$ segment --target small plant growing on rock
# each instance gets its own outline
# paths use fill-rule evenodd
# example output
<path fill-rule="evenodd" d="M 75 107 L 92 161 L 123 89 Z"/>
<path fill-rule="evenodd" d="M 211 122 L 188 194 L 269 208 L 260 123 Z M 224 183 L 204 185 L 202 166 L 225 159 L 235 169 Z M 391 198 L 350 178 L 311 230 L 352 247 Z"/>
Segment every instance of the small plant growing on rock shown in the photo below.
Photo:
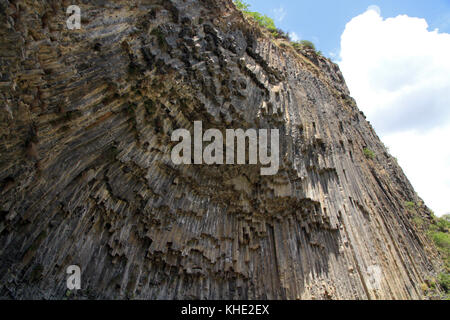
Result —
<path fill-rule="evenodd" d="M 245 12 L 249 10 L 250 5 L 240 0 L 234 0 L 234 2 L 237 8 L 242 11 Z"/>
<path fill-rule="evenodd" d="M 308 49 L 316 51 L 316 49 L 315 44 L 308 40 L 301 40 L 299 41 L 293 41 L 292 44 L 295 49 Z"/>
<path fill-rule="evenodd" d="M 416 204 L 414 202 L 408 201 L 406 203 L 405 201 L 405 206 L 408 211 L 414 213 L 416 210 Z"/>
<path fill-rule="evenodd" d="M 445 292 L 448 293 L 450 292 L 450 274 L 448 273 L 442 273 L 438 275 L 438 282 Z"/>
<path fill-rule="evenodd" d="M 439 218 L 431 214 L 433 220 L 426 227 L 428 236 L 434 243 L 443 260 L 444 264 L 442 272 L 437 276 L 437 280 L 434 284 L 431 289 L 433 289 L 431 293 L 439 294 L 440 293 L 435 291 L 437 283 L 443 292 L 444 290 L 445 296 L 440 298 L 449 299 L 450 297 L 450 216 L 449 214 L 442 216 L 444 217 Z M 424 224 L 427 222 L 423 219 L 422 222 Z"/>
<path fill-rule="evenodd" d="M 366 158 L 369 159 L 374 159 L 376 155 L 375 156 L 375 152 L 370 149 L 366 147 L 366 148 L 363 149 L 363 152 Z"/>

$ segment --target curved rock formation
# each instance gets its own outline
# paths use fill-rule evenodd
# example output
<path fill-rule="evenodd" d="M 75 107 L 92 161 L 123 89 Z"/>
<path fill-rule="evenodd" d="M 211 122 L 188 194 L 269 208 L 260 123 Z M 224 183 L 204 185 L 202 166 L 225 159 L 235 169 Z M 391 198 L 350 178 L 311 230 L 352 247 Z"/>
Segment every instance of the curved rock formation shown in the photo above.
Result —
<path fill-rule="evenodd" d="M 395 159 L 391 157 L 351 97 L 337 65 L 311 52 L 297 52 L 285 41 L 275 39 L 245 18 L 229 0 L 185 0 L 83 1 L 81 30 L 68 30 L 66 25 L 68 1 L 0 1 L 0 182 L 0 296 L 6 298 L 61 298 L 66 296 L 66 267 L 79 264 L 82 271 L 82 288 L 75 296 L 83 298 L 196 299 L 417 299 L 423 296 L 419 285 L 435 272 L 434 250 L 428 239 L 415 228 L 404 201 L 420 201 Z M 171 160 L 171 132 L 178 128 L 191 129 L 197 119 L 207 128 L 278 128 L 280 132 L 280 170 L 276 176 L 260 176 L 260 166 L 242 165 L 174 165 Z M 364 156 L 364 148 L 374 151 L 374 159 Z M 430 216 L 424 205 L 420 210 L 423 217 Z"/>

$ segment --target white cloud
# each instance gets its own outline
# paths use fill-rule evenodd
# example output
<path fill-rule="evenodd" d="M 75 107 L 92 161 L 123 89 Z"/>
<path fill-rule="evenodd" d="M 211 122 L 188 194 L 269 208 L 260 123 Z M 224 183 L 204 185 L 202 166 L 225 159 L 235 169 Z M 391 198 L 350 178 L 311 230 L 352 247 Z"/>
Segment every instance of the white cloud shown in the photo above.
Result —
<path fill-rule="evenodd" d="M 375 11 L 378 15 L 381 15 L 381 10 L 379 6 L 375 5 L 370 5 L 367 9 L 367 11 L 371 10 Z"/>
<path fill-rule="evenodd" d="M 287 13 L 284 7 L 280 6 L 279 8 L 275 9 L 272 10 L 276 21 L 281 22 L 283 21 L 287 14 Z"/>
<path fill-rule="evenodd" d="M 389 146 L 393 155 L 398 157 L 399 161 L 418 193 L 433 210 L 440 215 L 450 212 L 450 205 L 446 198 L 450 193 L 450 151 L 448 147 L 450 139 L 450 65 L 450 34 L 429 31 L 426 20 L 402 15 L 392 18 L 385 19 L 380 16 L 380 9 L 370 6 L 366 12 L 354 18 L 347 24 L 341 40 L 340 66 L 352 94 L 385 143 Z"/>
<path fill-rule="evenodd" d="M 450 213 L 450 207 L 448 198 L 450 194 L 450 148 L 448 148 L 448 140 L 450 137 L 450 126 L 434 129 L 424 133 L 419 133 L 416 131 L 406 131 L 387 135 L 382 137 L 383 141 L 389 147 L 391 152 L 397 156 L 400 165 L 406 173 L 408 177 L 413 184 L 420 197 L 424 199 L 427 205 L 439 215 Z"/>
<path fill-rule="evenodd" d="M 293 41 L 299 41 L 301 38 L 298 34 L 294 32 L 290 32 L 289 35 L 290 39 Z"/>

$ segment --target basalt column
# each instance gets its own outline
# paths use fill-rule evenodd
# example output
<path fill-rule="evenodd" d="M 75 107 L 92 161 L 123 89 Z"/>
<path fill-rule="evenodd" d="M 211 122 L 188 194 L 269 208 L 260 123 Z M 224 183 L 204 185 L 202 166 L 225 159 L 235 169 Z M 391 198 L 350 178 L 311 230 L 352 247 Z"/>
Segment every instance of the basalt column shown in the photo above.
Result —
<path fill-rule="evenodd" d="M 404 205 L 406 201 L 421 202 L 394 158 L 390 155 L 352 99 L 337 65 L 315 53 L 296 51 L 287 41 L 275 38 L 242 15 L 229 0 L 191 0 L 77 1 L 81 10 L 81 29 L 67 29 L 67 1 L 33 0 L 22 1 L 0 0 L 0 298 L 188 299 L 422 299 L 420 285 L 435 273 L 434 250 L 427 238 L 415 226 Z M 279 129 L 279 171 L 273 176 L 261 175 L 261 165 L 175 165 L 171 159 L 172 133 L 181 128 L 193 131 L 195 121 L 202 121 L 203 129 L 219 129 L 224 135 L 227 129 Z M 66 288 L 67 269 L 71 264 L 81 267 L 81 290 L 72 292 Z M 427 207 L 417 209 L 424 219 L 430 216 Z M 374 151 L 374 158 L 364 156 L 364 147 Z"/>

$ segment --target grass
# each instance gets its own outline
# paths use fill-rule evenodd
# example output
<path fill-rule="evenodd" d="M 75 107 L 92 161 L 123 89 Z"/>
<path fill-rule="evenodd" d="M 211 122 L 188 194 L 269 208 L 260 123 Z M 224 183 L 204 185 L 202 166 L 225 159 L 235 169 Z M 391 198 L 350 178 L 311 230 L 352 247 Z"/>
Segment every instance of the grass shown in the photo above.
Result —
<path fill-rule="evenodd" d="M 433 241 L 440 252 L 444 259 L 445 266 L 444 266 L 447 276 L 450 272 L 450 215 L 448 214 L 441 218 L 433 217 L 433 223 L 429 225 L 428 231 L 428 235 Z"/>
<path fill-rule="evenodd" d="M 405 207 L 406 207 L 408 211 L 412 213 L 416 211 L 416 204 L 413 202 L 405 202 Z"/>
<path fill-rule="evenodd" d="M 306 40 L 302 40 L 298 41 L 292 42 L 292 46 L 293 45 L 295 49 L 309 49 L 316 50 L 316 48 L 314 44 L 310 41 Z"/>
<path fill-rule="evenodd" d="M 435 218 L 435 223 L 431 224 L 428 231 L 428 235 L 433 241 L 441 255 L 443 259 L 444 263 L 444 270 L 438 276 L 437 280 L 439 284 L 444 291 L 446 295 L 446 299 L 450 299 L 450 215 L 447 215 L 441 218 Z"/>
<path fill-rule="evenodd" d="M 450 274 L 448 273 L 441 273 L 438 277 L 438 281 L 441 286 L 446 292 L 448 294 L 450 291 Z"/>
<path fill-rule="evenodd" d="M 366 148 L 363 149 L 363 152 L 366 158 L 369 159 L 374 159 L 376 155 L 375 152 L 370 149 L 366 147 Z"/>
<path fill-rule="evenodd" d="M 318 55 L 322 56 L 321 52 L 316 50 L 315 46 L 312 42 L 307 40 L 295 41 L 290 40 L 289 34 L 280 29 L 276 27 L 274 20 L 268 16 L 264 14 L 250 10 L 250 5 L 241 0 L 233 0 L 234 3 L 239 10 L 243 12 L 246 16 L 251 18 L 256 21 L 259 25 L 267 30 L 276 38 L 283 38 L 289 41 L 294 48 L 298 50 L 303 49 L 312 49 Z"/>
<path fill-rule="evenodd" d="M 420 227 L 423 227 L 424 226 L 424 222 L 422 218 L 416 215 L 415 215 L 412 220 L 413 220 L 414 224 Z"/>
<path fill-rule="evenodd" d="M 445 292 L 445 296 L 441 298 L 450 299 L 450 213 L 440 218 L 436 217 L 432 212 L 432 221 L 429 223 L 421 217 L 419 216 L 417 211 L 418 207 L 414 202 L 405 202 L 405 206 L 409 213 L 414 214 L 413 221 L 420 229 L 425 229 L 427 236 L 433 241 L 442 258 L 444 263 L 444 267 L 441 273 L 437 277 L 436 281 L 432 281 L 429 288 L 427 284 L 427 289 L 423 291 L 428 293 L 431 288 L 436 293 L 436 285 L 439 285 L 441 289 Z"/>
<path fill-rule="evenodd" d="M 240 0 L 234 0 L 236 7 L 248 16 L 252 17 L 255 21 L 257 21 L 259 25 L 265 28 L 273 33 L 277 33 L 277 29 L 275 23 L 273 19 L 264 14 L 264 15 L 258 12 L 251 11 L 250 9 L 250 5 Z"/>

